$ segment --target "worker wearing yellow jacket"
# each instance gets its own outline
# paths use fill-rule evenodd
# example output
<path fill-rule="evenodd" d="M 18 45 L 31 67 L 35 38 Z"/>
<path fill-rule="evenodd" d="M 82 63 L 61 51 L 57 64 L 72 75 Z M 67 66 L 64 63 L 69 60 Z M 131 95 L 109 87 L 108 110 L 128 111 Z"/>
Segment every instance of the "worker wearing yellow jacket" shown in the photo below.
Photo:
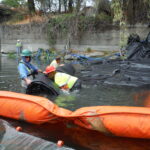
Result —
<path fill-rule="evenodd" d="M 50 63 L 50 66 L 54 66 L 52 67 L 56 68 L 60 66 L 63 66 L 65 64 L 61 64 L 61 58 L 62 57 L 58 56 Z"/>
<path fill-rule="evenodd" d="M 22 44 L 20 40 L 17 40 L 16 47 L 16 52 L 17 56 L 21 56 L 20 55 L 22 51 Z"/>
<path fill-rule="evenodd" d="M 81 87 L 81 82 L 77 77 L 73 76 L 70 75 L 65 73 L 59 72 L 56 71 L 56 67 L 55 69 L 53 66 L 50 66 L 46 67 L 46 68 L 44 72 L 47 76 L 49 78 L 53 80 L 61 89 L 66 90 L 72 91 L 76 89 L 80 89 Z"/>

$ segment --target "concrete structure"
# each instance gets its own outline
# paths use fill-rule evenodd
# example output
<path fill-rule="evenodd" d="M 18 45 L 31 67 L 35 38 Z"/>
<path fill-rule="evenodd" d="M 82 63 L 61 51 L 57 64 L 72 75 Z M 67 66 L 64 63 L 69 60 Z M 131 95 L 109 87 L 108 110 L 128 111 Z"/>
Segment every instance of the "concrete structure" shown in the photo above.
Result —
<path fill-rule="evenodd" d="M 48 43 L 46 24 L 45 26 L 41 24 L 27 24 L 25 25 L 16 25 L 12 26 L 6 25 L 2 25 L 0 26 L 1 52 L 16 52 L 16 43 L 17 39 L 21 40 L 23 44 L 23 48 L 28 48 L 33 51 L 35 51 L 39 48 L 47 49 L 51 47 Z M 95 50 L 103 51 L 112 50 L 119 50 L 120 29 L 115 29 L 111 28 L 113 29 L 106 29 L 100 32 L 95 33 L 91 33 L 87 32 L 83 33 L 81 40 L 71 39 L 71 48 L 76 50 L 83 51 L 88 49 L 86 48 L 89 48 Z M 143 26 L 138 26 L 133 28 L 129 27 L 127 32 L 130 34 L 132 33 L 136 33 L 140 35 L 140 37 L 144 39 L 147 35 L 149 31 L 148 27 L 141 25 Z M 65 47 L 67 42 L 67 38 L 63 37 L 64 38 L 59 38 L 57 39 L 57 43 L 55 46 L 56 49 L 61 50 Z"/>

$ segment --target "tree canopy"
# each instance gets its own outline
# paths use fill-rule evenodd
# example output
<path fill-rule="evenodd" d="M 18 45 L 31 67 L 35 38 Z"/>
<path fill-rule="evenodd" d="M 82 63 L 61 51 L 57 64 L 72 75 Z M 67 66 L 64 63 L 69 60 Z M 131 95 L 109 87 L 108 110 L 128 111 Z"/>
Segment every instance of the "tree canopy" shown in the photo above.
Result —
<path fill-rule="evenodd" d="M 7 6 L 18 8 L 16 7 L 20 7 L 20 6 L 25 4 L 25 1 L 23 0 L 2 0 L 2 2 L 1 3 Z"/>
<path fill-rule="evenodd" d="M 25 8 L 28 10 L 29 14 L 33 14 L 36 13 L 36 10 L 43 12 L 44 14 L 51 13 L 55 13 L 59 14 L 64 13 L 69 13 L 87 15 L 82 11 L 84 10 L 88 11 L 90 7 L 93 8 L 94 12 L 93 16 L 107 17 L 108 16 L 112 17 L 112 20 L 116 22 L 117 21 L 123 22 L 121 21 L 123 20 L 129 24 L 133 24 L 137 22 L 141 22 L 149 19 L 150 17 L 150 0 L 101 0 L 2 0 L 2 2 L 0 2 L 6 6 L 17 8 Z M 85 9 L 83 8 L 87 8 L 88 9 Z"/>

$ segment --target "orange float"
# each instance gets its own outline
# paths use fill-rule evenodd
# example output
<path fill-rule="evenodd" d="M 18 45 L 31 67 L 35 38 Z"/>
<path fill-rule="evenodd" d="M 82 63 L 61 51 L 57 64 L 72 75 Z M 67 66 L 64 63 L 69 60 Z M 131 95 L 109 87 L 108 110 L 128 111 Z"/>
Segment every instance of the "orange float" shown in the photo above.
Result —
<path fill-rule="evenodd" d="M 22 128 L 19 126 L 17 126 L 16 129 L 16 131 L 22 131 Z"/>
<path fill-rule="evenodd" d="M 61 140 L 60 139 L 57 143 L 58 148 L 59 147 L 62 147 L 64 144 L 65 143 Z"/>
<path fill-rule="evenodd" d="M 6 91 L 0 91 L 0 116 L 1 116 L 18 120 L 21 120 L 35 124 L 42 124 L 46 123 L 51 124 L 62 122 L 67 125 L 67 124 L 71 124 L 72 126 L 76 126 L 88 129 L 90 131 L 95 131 L 98 133 L 103 133 L 109 135 L 121 136 L 122 137 L 141 138 L 150 139 L 150 108 L 146 107 L 137 107 L 115 106 L 102 106 L 84 107 L 77 110 L 73 112 L 59 107 L 47 99 L 42 97 L 34 96 L 18 93 Z"/>

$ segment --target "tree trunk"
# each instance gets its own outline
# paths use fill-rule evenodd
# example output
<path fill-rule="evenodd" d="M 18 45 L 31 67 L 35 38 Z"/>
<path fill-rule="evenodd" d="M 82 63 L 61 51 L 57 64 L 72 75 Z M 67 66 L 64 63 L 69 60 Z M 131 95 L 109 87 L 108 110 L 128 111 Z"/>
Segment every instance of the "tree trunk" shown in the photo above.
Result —
<path fill-rule="evenodd" d="M 34 14 L 35 12 L 35 7 L 34 0 L 28 0 L 28 9 L 30 14 Z"/>
<path fill-rule="evenodd" d="M 69 12 L 72 13 L 73 11 L 73 0 L 69 0 L 68 5 Z"/>
<path fill-rule="evenodd" d="M 67 12 L 67 0 L 63 0 L 65 12 Z"/>
<path fill-rule="evenodd" d="M 58 11 L 60 14 L 61 10 L 61 0 L 59 0 L 59 7 Z"/>
<path fill-rule="evenodd" d="M 131 24 L 135 24 L 137 22 L 141 22 L 145 20 L 147 20 L 147 10 L 148 6 L 143 2 L 145 1 L 137 0 L 128 0 L 127 12 L 128 22 Z"/>
<path fill-rule="evenodd" d="M 78 13 L 80 11 L 81 5 L 82 0 L 77 0 L 76 5 L 76 13 Z"/>

